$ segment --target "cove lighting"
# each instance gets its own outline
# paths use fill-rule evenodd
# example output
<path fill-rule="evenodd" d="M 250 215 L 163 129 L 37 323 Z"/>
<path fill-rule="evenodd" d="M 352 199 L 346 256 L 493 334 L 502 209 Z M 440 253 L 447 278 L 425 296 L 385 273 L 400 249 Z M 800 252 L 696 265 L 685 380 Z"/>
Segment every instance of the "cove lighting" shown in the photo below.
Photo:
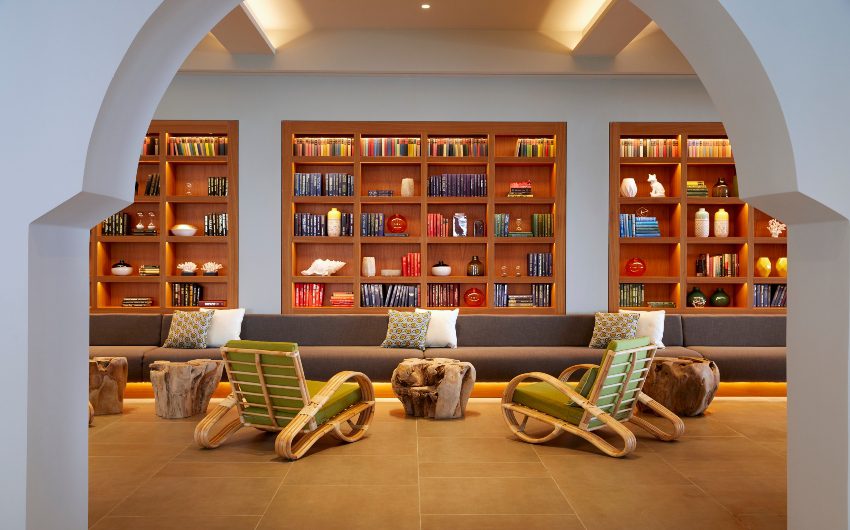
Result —
<path fill-rule="evenodd" d="M 430 9 L 430 4 L 424 3 L 425 4 L 421 4 L 421 8 L 424 10 Z"/>

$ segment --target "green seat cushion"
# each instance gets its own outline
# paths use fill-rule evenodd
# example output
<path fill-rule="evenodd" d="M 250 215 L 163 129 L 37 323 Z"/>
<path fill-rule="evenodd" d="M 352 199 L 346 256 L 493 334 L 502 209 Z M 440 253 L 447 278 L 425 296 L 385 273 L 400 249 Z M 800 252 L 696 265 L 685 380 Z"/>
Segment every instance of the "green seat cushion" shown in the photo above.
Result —
<path fill-rule="evenodd" d="M 578 425 L 584 413 L 584 409 L 574 404 L 568 397 L 549 384 L 544 382 L 521 384 L 514 390 L 513 402 L 539 411 L 572 424 Z"/>

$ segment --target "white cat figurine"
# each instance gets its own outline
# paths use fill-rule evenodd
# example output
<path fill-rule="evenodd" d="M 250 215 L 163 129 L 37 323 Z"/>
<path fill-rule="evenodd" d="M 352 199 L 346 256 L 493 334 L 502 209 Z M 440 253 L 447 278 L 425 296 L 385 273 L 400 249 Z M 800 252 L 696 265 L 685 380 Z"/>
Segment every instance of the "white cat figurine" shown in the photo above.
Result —
<path fill-rule="evenodd" d="M 656 174 L 648 174 L 648 181 L 651 187 L 650 197 L 665 197 L 665 189 L 661 183 L 657 179 Z"/>

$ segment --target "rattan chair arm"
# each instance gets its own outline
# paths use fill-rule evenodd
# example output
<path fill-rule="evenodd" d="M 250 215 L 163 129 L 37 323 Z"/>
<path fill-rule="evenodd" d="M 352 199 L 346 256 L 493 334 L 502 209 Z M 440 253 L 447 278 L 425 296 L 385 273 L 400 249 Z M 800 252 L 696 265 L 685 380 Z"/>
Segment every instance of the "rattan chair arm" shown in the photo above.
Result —
<path fill-rule="evenodd" d="M 573 373 L 578 370 L 589 370 L 593 368 L 598 368 L 598 365 L 590 364 L 579 364 L 568 367 L 558 375 L 558 379 L 566 383 L 569 377 Z"/>

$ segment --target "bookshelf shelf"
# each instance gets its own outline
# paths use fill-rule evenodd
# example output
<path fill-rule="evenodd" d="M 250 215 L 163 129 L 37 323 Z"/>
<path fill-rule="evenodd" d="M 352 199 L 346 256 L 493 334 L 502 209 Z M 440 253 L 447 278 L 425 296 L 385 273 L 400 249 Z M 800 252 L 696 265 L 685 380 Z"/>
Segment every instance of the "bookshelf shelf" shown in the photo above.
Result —
<path fill-rule="evenodd" d="M 556 314 L 564 312 L 564 224 L 566 127 L 563 123 L 423 122 L 283 122 L 282 127 L 282 312 L 293 314 L 386 313 L 387 307 L 361 307 L 361 286 L 381 283 L 386 289 L 407 285 L 418 287 L 420 308 L 428 306 L 429 287 L 456 283 L 463 313 L 536 314 Z M 322 219 L 332 207 L 352 216 L 354 237 L 294 237 L 293 214 L 313 214 Z M 353 175 L 353 197 L 324 196 L 294 197 L 294 173 L 337 173 Z M 486 197 L 428 196 L 432 178 L 444 175 L 485 175 Z M 532 215 L 550 214 L 554 237 L 514 238 L 494 238 L 496 213 L 526 220 L 527 225 L 548 219 Z M 422 156 L 364 156 L 362 140 L 381 138 L 419 138 Z M 406 219 L 408 237 L 361 235 L 361 214 L 401 215 Z M 525 275 L 529 253 L 552 253 L 553 276 L 503 279 L 497 274 L 502 266 L 521 266 Z M 403 269 L 402 258 L 419 255 L 420 276 L 361 277 L 362 257 L 375 257 L 377 273 L 382 269 Z M 549 293 L 552 305 L 535 307 L 494 307 L 496 284 L 513 284 L 509 295 L 542 297 Z M 318 147 L 323 153 L 330 142 L 321 139 L 350 139 L 351 157 L 315 157 L 293 156 L 293 145 Z M 468 234 L 473 234 L 475 221 L 484 221 L 486 237 L 430 237 L 439 223 L 447 223 L 451 234 L 455 213 L 466 214 Z M 434 146 L 466 146 L 477 151 L 484 142 L 488 156 L 431 156 L 429 139 L 461 139 Z M 461 275 L 474 254 L 482 261 L 487 276 L 430 276 L 430 267 L 441 260 Z M 336 275 L 322 279 L 300 275 L 315 259 L 334 259 L 347 263 Z M 322 307 L 303 307 L 295 304 L 297 284 L 321 284 Z M 541 158 L 511 156 L 520 140 L 532 150 L 553 143 L 556 156 Z M 512 182 L 530 182 L 536 198 L 507 198 Z M 466 307 L 462 295 L 474 287 L 484 293 L 485 303 L 480 307 Z M 330 306 L 332 293 L 354 293 L 354 307 Z M 475 187 L 478 179 L 442 179 L 449 192 L 462 186 Z M 401 196 L 401 179 L 413 179 L 414 196 Z M 368 196 L 369 191 L 391 191 L 393 196 Z M 371 146 L 399 144 L 370 142 Z"/>
<path fill-rule="evenodd" d="M 143 223 L 153 222 L 157 232 L 153 235 L 104 235 L 104 224 L 99 224 L 91 230 L 90 261 L 90 311 L 97 313 L 170 313 L 185 306 L 174 306 L 173 284 L 196 284 L 201 287 L 199 299 L 223 300 L 227 307 L 237 307 L 238 298 L 238 121 L 158 121 L 152 122 L 146 135 L 145 147 L 159 154 L 141 154 L 136 175 L 137 193 L 132 204 L 107 221 L 111 223 L 109 233 L 129 233 L 137 222 L 137 213 L 143 213 Z M 195 262 L 199 269 L 206 261 L 214 261 L 224 266 L 218 276 L 180 276 L 176 265 L 186 261 Z M 206 216 L 216 216 L 227 214 L 228 236 L 203 236 Z M 221 146 L 226 145 L 226 154 L 215 156 L 179 156 L 168 154 L 178 144 L 212 152 L 224 152 Z M 170 228 L 179 223 L 188 223 L 198 227 L 198 236 L 184 237 L 171 235 Z M 123 259 L 134 268 L 131 276 L 113 276 L 109 275 L 111 264 Z M 124 298 L 151 298 L 151 306 L 134 307 L 122 305 Z M 139 276 L 138 271 L 141 266 L 157 266 L 161 274 L 154 276 Z M 221 193 L 226 182 L 226 196 L 208 195 L 209 191 Z M 155 183 L 158 190 L 148 195 Z"/>
<path fill-rule="evenodd" d="M 621 308 L 652 309 L 647 302 L 668 302 L 674 306 L 661 308 L 671 313 L 706 314 L 784 314 L 785 307 L 755 307 L 756 296 L 763 302 L 767 291 L 758 291 L 758 285 L 782 286 L 788 279 L 774 277 L 762 278 L 754 277 L 755 263 L 759 257 L 768 257 L 772 263 L 787 253 L 786 238 L 769 238 L 767 226 L 770 216 L 753 208 L 739 197 L 696 197 L 687 195 L 688 181 L 703 181 L 710 192 L 722 177 L 733 192 L 739 184 L 733 157 L 691 157 L 688 152 L 728 154 L 730 149 L 721 123 L 635 123 L 610 124 L 609 302 L 609 311 Z M 687 295 L 696 286 L 709 298 L 721 287 L 731 299 L 728 307 L 687 308 Z M 620 214 L 655 218 L 657 223 L 644 219 L 642 225 L 626 217 L 627 229 L 636 225 L 650 231 L 655 223 L 663 237 L 635 238 L 620 237 Z M 710 238 L 695 237 L 695 213 L 704 207 L 710 215 Z M 719 238 L 714 235 L 714 214 L 722 208 L 729 214 L 729 237 Z M 651 198 L 647 176 L 653 172 L 670 197 Z M 655 158 L 621 157 L 621 153 L 634 153 L 636 149 L 656 153 L 661 149 L 679 156 Z M 697 272 L 734 266 L 736 262 L 738 275 L 721 277 L 697 276 Z M 638 186 L 637 197 L 621 197 L 619 189 L 624 178 L 634 178 Z M 625 272 L 632 258 L 640 258 L 646 266 L 646 276 L 628 276 Z M 770 295 L 782 296 L 781 287 L 770 287 Z"/>

